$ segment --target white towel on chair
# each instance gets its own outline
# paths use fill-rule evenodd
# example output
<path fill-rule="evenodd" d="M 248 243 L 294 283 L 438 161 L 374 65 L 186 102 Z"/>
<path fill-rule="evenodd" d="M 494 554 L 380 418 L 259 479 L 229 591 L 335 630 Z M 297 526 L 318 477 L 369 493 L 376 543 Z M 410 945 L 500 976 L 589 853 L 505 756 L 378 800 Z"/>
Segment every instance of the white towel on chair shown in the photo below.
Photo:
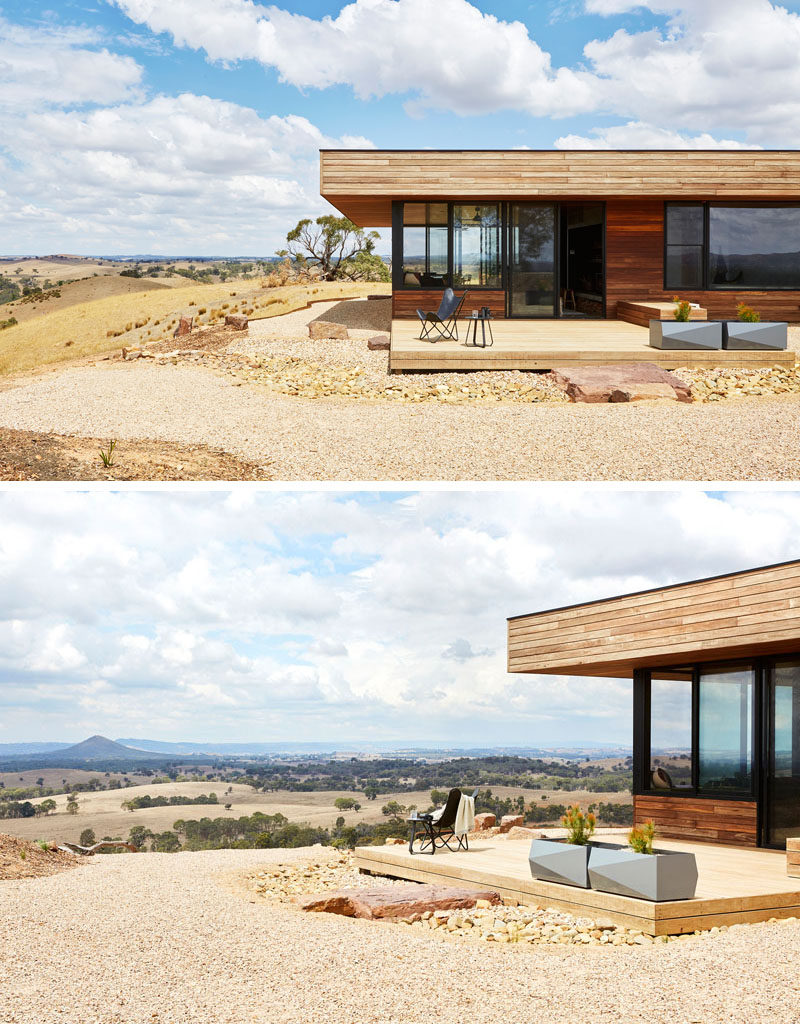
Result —
<path fill-rule="evenodd" d="M 473 829 L 474 825 L 474 797 L 462 794 L 460 800 L 455 820 L 454 833 L 458 836 L 464 835 Z"/>

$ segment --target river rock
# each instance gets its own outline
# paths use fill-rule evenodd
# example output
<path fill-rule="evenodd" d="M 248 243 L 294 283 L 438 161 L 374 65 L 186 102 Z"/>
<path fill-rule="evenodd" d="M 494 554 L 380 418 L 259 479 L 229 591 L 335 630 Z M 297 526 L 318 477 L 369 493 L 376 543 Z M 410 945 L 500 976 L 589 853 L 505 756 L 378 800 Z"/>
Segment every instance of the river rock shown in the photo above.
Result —
<path fill-rule="evenodd" d="M 335 339 L 344 340 L 349 337 L 347 328 L 343 325 L 319 320 L 313 320 L 308 325 L 309 337 L 316 340 L 323 339 Z"/>

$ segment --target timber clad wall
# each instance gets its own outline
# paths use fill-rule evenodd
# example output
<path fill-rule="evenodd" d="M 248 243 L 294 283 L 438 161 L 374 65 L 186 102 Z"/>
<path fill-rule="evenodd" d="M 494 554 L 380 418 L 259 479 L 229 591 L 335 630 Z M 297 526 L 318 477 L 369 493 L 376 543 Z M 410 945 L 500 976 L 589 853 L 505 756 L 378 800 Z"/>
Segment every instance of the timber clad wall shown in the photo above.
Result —
<path fill-rule="evenodd" d="M 800 561 L 567 608 L 514 618 L 508 621 L 508 671 L 630 677 L 634 667 L 642 667 L 765 654 L 797 652 L 800 640 Z"/>
<path fill-rule="evenodd" d="M 393 301 L 392 316 L 396 319 L 416 319 L 416 309 L 436 312 L 442 298 L 442 289 L 434 290 L 409 289 L 401 291 L 394 291 L 392 297 Z M 464 317 L 469 317 L 472 309 L 479 309 L 483 306 L 490 306 L 494 318 L 505 318 L 505 292 L 501 290 L 472 290 L 467 289 L 469 293 L 464 304 L 459 322 L 459 332 L 466 327 L 460 320 Z M 463 289 L 459 288 L 456 292 L 460 295 Z"/>
<path fill-rule="evenodd" d="M 607 317 L 616 318 L 618 301 L 671 301 L 676 289 L 665 290 L 663 284 L 664 234 L 664 200 L 621 200 L 608 200 L 606 208 L 606 283 Z M 754 306 L 761 314 L 762 320 L 800 321 L 800 291 L 752 291 L 706 290 L 690 291 L 680 290 L 680 296 L 707 309 L 709 319 L 735 318 L 737 304 L 742 301 Z"/>
<path fill-rule="evenodd" d="M 634 824 L 652 820 L 655 824 L 658 837 L 696 840 L 754 847 L 758 845 L 757 816 L 757 804 L 751 801 L 715 800 L 711 798 L 694 799 L 686 797 L 639 795 L 634 797 Z"/>

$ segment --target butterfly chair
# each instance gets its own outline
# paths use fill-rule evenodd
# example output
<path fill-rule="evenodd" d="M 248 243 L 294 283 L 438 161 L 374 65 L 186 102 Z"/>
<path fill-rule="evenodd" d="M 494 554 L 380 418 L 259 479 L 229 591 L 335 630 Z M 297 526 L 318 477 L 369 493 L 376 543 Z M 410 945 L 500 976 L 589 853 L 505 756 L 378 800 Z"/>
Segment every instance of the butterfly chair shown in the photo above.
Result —
<path fill-rule="evenodd" d="M 434 313 L 417 309 L 417 315 L 421 323 L 421 333 L 418 340 L 430 340 L 434 342 L 440 338 L 446 340 L 458 340 L 457 319 L 468 292 L 464 292 L 461 296 L 457 296 L 451 288 L 446 288 L 444 292 L 438 311 Z M 439 336 L 434 338 L 434 333 Z"/>
<path fill-rule="evenodd" d="M 457 835 L 454 830 L 462 793 L 460 789 L 454 787 L 449 793 L 446 802 L 442 808 L 434 812 L 412 816 L 408 820 L 411 825 L 411 834 L 409 844 L 409 853 L 435 854 L 436 849 L 445 847 L 453 852 L 469 849 L 467 834 Z M 419 848 L 414 851 L 414 843 L 418 838 L 420 842 Z M 474 800 L 478 792 L 477 788 L 470 796 Z"/>

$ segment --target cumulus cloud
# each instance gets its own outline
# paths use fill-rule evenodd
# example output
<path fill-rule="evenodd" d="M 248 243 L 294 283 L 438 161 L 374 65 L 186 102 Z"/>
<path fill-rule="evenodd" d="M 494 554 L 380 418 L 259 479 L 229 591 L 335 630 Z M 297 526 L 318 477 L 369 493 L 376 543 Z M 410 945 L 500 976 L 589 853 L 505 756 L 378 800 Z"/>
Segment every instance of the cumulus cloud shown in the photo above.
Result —
<path fill-rule="evenodd" d="M 671 126 L 666 139 L 688 137 L 691 145 L 721 146 L 720 134 L 745 130 L 752 144 L 795 140 L 800 106 L 800 66 L 795 58 L 800 44 L 800 15 L 767 0 L 643 0 L 585 0 L 585 13 L 612 16 L 643 9 L 662 18 L 665 25 L 637 32 L 620 29 L 606 38 L 587 41 L 582 65 L 556 67 L 522 22 L 506 21 L 484 12 L 467 0 L 356 0 L 343 6 L 339 14 L 318 19 L 244 0 L 113 0 L 133 21 L 170 36 L 176 44 L 204 51 L 211 61 L 255 60 L 276 71 L 282 81 L 302 89 L 348 85 L 362 100 L 392 94 L 406 96 L 408 112 L 419 113 L 430 107 L 467 115 L 509 109 L 550 117 L 597 113 L 620 117 L 639 125 Z M 638 129 L 640 145 L 661 145 L 660 128 L 653 133 Z M 470 61 L 453 61 L 452 52 L 470 52 Z"/>
<path fill-rule="evenodd" d="M 592 106 L 591 81 L 582 71 L 552 67 L 549 55 L 532 39 L 522 22 L 508 22 L 484 12 L 464 0 L 357 0 L 342 7 L 338 16 L 316 19 L 274 6 L 267 7 L 245 0 L 114 0 L 130 19 L 155 31 L 169 33 L 177 45 L 203 50 L 212 61 L 254 60 L 276 70 L 282 81 L 302 89 L 349 85 L 360 99 L 412 92 L 414 111 L 435 107 L 467 115 L 506 108 L 521 108 L 535 114 L 573 114 Z M 455 53 L 470 54 L 470 59 L 453 59 Z"/>
<path fill-rule="evenodd" d="M 268 494 L 64 493 L 57 505 L 33 492 L 0 495 L 4 538 L 0 550 L 0 742 L 18 736 L 78 739 L 92 731 L 126 735 L 134 722 L 140 735 L 168 738 L 190 733 L 210 739 L 440 739 L 447 736 L 542 745 L 574 738 L 577 721 L 583 738 L 628 739 L 631 691 L 629 682 L 507 675 L 505 617 L 794 557 L 800 549 L 800 499 L 797 494 L 736 493 L 723 501 L 696 491 L 626 493 L 541 488 L 515 493 L 435 492 L 377 497 L 325 492 Z"/>
<path fill-rule="evenodd" d="M 617 125 L 595 130 L 588 136 L 573 134 L 568 134 L 557 138 L 554 144 L 557 149 L 579 149 L 592 150 L 603 149 L 684 149 L 706 150 L 713 149 L 760 149 L 759 145 L 726 138 L 718 139 L 706 132 L 694 135 L 639 122 L 629 122 L 623 125 Z"/>

